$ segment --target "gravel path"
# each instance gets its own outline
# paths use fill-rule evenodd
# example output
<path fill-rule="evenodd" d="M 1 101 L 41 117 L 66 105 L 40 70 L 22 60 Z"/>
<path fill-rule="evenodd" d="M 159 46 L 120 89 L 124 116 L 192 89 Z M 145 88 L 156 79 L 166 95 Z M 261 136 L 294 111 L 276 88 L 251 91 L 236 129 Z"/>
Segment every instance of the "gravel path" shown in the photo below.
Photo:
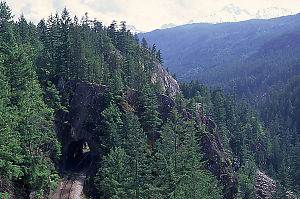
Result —
<path fill-rule="evenodd" d="M 79 199 L 82 197 L 80 197 L 82 193 L 84 184 L 86 177 L 85 173 L 73 173 L 68 175 L 59 182 L 58 187 L 55 192 L 51 198 L 54 199 Z"/>

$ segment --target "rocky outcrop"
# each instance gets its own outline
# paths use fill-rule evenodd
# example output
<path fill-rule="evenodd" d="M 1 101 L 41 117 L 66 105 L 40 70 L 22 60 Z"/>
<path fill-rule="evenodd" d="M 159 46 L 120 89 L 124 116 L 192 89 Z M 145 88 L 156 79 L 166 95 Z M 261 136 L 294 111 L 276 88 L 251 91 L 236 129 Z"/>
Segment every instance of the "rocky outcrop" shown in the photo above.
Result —
<path fill-rule="evenodd" d="M 156 68 L 155 66 L 152 72 L 152 76 L 151 79 L 152 83 L 155 83 L 160 82 L 164 91 L 168 91 L 170 95 L 171 96 L 175 96 L 177 92 L 181 91 L 180 90 L 179 86 L 176 80 L 171 76 L 169 74 L 162 66 L 160 63 L 156 63 L 155 61 Z"/>
<path fill-rule="evenodd" d="M 224 198 L 232 199 L 233 198 L 237 198 L 238 186 L 237 178 L 232 168 L 231 162 L 229 161 L 224 152 L 224 149 L 222 145 L 220 135 L 218 131 L 218 128 L 215 122 L 210 118 L 199 114 L 197 111 L 195 116 L 197 124 L 205 125 L 205 131 L 207 132 L 198 133 L 201 138 L 202 150 L 204 154 L 204 160 L 207 161 L 207 169 L 211 171 L 217 178 L 221 183 L 224 188 L 223 191 Z"/>
<path fill-rule="evenodd" d="M 258 199 L 270 199 L 274 197 L 272 196 L 277 196 L 276 198 L 283 197 L 286 198 L 284 197 L 291 199 L 300 199 L 291 191 L 287 190 L 281 185 L 280 184 L 276 185 L 276 181 L 274 180 L 265 173 L 264 171 L 257 169 L 256 174 L 257 174 L 255 188 L 255 194 Z M 278 193 L 279 194 L 284 194 L 282 195 L 281 195 L 278 197 Z M 279 193 L 277 192 L 279 187 Z"/>
<path fill-rule="evenodd" d="M 257 169 L 256 173 L 257 175 L 256 179 L 255 192 L 257 198 L 260 199 L 267 199 L 271 198 L 272 192 L 273 194 L 276 190 L 276 184 L 275 180 L 272 179 L 262 171 L 258 169 Z"/>
<path fill-rule="evenodd" d="M 291 191 L 286 191 L 286 196 L 290 199 L 299 199 L 299 197 L 298 197 Z"/>

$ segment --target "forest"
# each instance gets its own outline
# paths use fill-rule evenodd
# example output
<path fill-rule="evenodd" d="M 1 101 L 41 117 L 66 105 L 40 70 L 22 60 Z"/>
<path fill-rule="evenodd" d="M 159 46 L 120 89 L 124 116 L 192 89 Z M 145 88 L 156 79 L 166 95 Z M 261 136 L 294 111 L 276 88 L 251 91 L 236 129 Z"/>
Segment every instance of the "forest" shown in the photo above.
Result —
<path fill-rule="evenodd" d="M 107 27 L 95 19 L 91 20 L 87 13 L 81 19 L 77 17 L 71 18 L 66 7 L 61 14 L 50 15 L 47 19 L 41 19 L 37 25 L 27 21 L 23 15 L 14 22 L 12 9 L 3 0 L 0 4 L 0 158 L 0 198 L 49 198 L 57 189 L 59 180 L 74 169 L 66 164 L 66 153 L 69 149 L 66 144 L 71 137 L 66 136 L 74 128 L 72 109 L 77 90 L 82 84 L 97 88 L 103 87 L 105 92 L 94 94 L 102 101 L 96 101 L 88 112 L 82 128 L 88 131 L 91 154 L 91 163 L 83 169 L 86 173 L 85 198 L 173 198 L 209 199 L 228 198 L 255 198 L 256 169 L 261 169 L 277 181 L 276 190 L 273 194 L 273 198 L 287 198 L 286 192 L 291 191 L 299 197 L 300 191 L 300 170 L 299 113 L 300 99 L 299 76 L 292 79 L 285 85 L 273 89 L 255 106 L 248 99 L 237 96 L 236 89 L 229 93 L 220 87 L 210 87 L 195 81 L 179 83 L 180 89 L 175 94 L 160 81 L 153 82 L 153 75 L 164 62 L 163 55 L 155 44 L 149 46 L 145 38 L 141 39 L 126 29 L 126 21 L 118 23 L 114 21 Z M 226 166 L 226 174 L 236 187 L 229 186 L 225 178 L 215 174 L 210 166 L 210 158 L 203 140 L 208 137 L 212 140 L 217 140 L 219 134 L 222 145 L 220 152 L 226 154 L 213 163 Z M 207 125 L 198 121 L 199 117 L 216 124 L 217 128 L 209 129 Z M 172 105 L 167 109 L 161 110 L 161 98 L 169 100 Z M 131 100 L 129 93 L 137 97 Z"/>

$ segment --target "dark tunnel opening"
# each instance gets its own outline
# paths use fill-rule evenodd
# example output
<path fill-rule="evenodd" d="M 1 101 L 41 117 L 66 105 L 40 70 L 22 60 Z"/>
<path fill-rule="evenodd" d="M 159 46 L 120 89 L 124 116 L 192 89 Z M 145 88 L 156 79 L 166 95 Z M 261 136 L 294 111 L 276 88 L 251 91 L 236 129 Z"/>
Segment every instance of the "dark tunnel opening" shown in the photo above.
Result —
<path fill-rule="evenodd" d="M 89 146 L 86 140 L 84 139 L 77 141 L 70 142 L 67 153 L 66 166 L 66 170 L 71 171 L 69 170 L 76 171 L 80 171 L 86 169 L 90 166 L 91 162 L 91 156 Z"/>

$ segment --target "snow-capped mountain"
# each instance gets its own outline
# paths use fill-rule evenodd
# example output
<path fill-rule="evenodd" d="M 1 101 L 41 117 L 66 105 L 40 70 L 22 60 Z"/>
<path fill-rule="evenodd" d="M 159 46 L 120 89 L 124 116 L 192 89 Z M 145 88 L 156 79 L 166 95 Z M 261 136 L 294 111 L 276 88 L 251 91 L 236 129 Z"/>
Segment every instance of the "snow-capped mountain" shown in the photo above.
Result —
<path fill-rule="evenodd" d="M 176 27 L 177 25 L 173 23 L 168 23 L 170 24 L 165 24 L 161 26 L 161 29 L 164 29 Z"/>
<path fill-rule="evenodd" d="M 219 11 L 215 13 L 211 14 L 207 16 L 201 17 L 197 20 L 193 20 L 193 22 L 217 23 L 228 22 L 235 22 L 253 19 L 267 19 L 294 14 L 290 10 L 283 8 L 273 7 L 257 10 L 256 12 L 252 12 L 246 9 L 243 9 L 235 5 L 231 4 L 229 4 Z"/>
<path fill-rule="evenodd" d="M 140 33 L 144 33 L 145 31 L 140 30 L 135 27 L 136 26 L 130 25 L 126 25 L 126 29 L 129 30 L 134 34 Z"/>
<path fill-rule="evenodd" d="M 289 10 L 284 8 L 272 7 L 270 8 L 269 8 L 258 10 L 256 14 L 255 13 L 255 18 L 258 19 L 266 19 L 275 18 L 281 16 L 291 15 L 295 13 L 293 13 Z"/>

